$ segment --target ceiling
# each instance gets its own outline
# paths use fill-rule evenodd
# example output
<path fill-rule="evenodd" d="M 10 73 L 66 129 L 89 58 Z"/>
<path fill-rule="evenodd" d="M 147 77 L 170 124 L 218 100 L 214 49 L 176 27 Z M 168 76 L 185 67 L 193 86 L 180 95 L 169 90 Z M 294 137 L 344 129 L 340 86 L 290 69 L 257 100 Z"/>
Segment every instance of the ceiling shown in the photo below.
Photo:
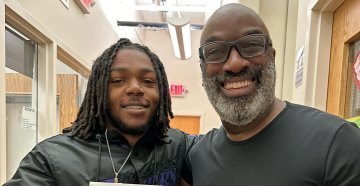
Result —
<path fill-rule="evenodd" d="M 131 22 L 162 23 L 166 23 L 166 17 L 180 17 L 188 19 L 191 25 L 203 25 L 207 19 L 216 9 L 225 4 L 235 2 L 239 2 L 239 0 L 100 0 L 96 2 L 99 3 L 111 23 L 117 25 L 117 21 L 124 22 Z"/>

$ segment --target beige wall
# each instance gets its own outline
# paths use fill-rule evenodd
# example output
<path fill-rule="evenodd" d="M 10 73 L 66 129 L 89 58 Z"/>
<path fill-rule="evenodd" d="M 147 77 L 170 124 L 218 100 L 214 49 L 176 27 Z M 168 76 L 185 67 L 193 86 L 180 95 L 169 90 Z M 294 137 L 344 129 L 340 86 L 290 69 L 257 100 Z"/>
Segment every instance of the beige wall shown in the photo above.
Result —
<path fill-rule="evenodd" d="M 33 1 L 23 0 L 21 1 L 16 1 L 23 9 L 50 32 L 56 39 L 59 43 L 63 43 L 71 48 L 74 52 L 85 60 L 87 67 L 91 65 L 93 60 L 100 55 L 102 51 L 117 40 L 118 36 L 106 18 L 100 6 L 95 4 L 90 10 L 90 14 L 84 14 L 78 6 L 73 0 L 69 0 L 70 4 L 69 9 L 65 8 L 65 7 L 60 0 L 39 0 Z"/>
<path fill-rule="evenodd" d="M 305 45 L 306 41 L 306 36 L 308 29 L 309 25 L 309 17 L 307 8 L 308 0 L 303 0 L 299 2 L 298 12 L 298 16 L 297 25 L 302 25 L 297 28 L 296 43 L 296 51 L 298 52 L 301 47 Z M 294 89 L 293 94 L 293 101 L 300 104 L 304 104 L 305 102 L 305 90 L 306 84 L 307 64 L 307 60 L 304 59 L 304 65 L 305 63 L 304 72 L 304 77 L 303 84 L 297 87 L 296 88 L 293 84 L 290 88 Z M 294 69 L 296 68 L 295 66 Z"/>
<path fill-rule="evenodd" d="M 285 50 L 287 26 L 288 0 L 279 0 L 275 3 L 272 1 L 265 0 L 261 0 L 259 6 L 259 13 L 262 18 L 267 26 L 271 37 L 273 41 L 273 47 L 275 48 L 276 52 L 275 60 L 276 64 L 277 79 L 275 93 L 277 97 L 282 98 L 282 91 L 283 83 L 284 75 L 283 77 L 284 68 Z M 290 64 L 293 61 L 289 61 Z"/>

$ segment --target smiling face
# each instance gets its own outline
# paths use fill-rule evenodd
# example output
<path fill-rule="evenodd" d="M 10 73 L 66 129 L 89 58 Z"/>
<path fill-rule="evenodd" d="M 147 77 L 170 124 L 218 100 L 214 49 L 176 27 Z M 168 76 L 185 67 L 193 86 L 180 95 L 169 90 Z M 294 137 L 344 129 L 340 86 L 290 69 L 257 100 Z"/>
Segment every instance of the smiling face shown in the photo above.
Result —
<path fill-rule="evenodd" d="M 257 56 L 246 58 L 241 57 L 235 46 L 231 49 L 227 59 L 224 63 L 219 63 L 209 64 L 201 63 L 203 82 L 204 87 L 213 106 L 220 116 L 223 121 L 236 126 L 245 126 L 263 115 L 269 108 L 275 99 L 274 93 L 275 89 L 275 78 L 274 51 L 271 46 L 267 42 L 265 52 Z M 204 29 L 201 39 L 201 45 L 215 41 L 236 41 L 242 37 L 254 34 L 264 34 L 268 35 L 268 31 L 263 23 L 256 13 L 247 8 L 239 5 L 233 6 L 225 6 L 218 10 L 208 21 Z"/>
<path fill-rule="evenodd" d="M 133 135 L 143 134 L 148 129 L 153 118 L 155 117 L 159 103 L 159 92 L 158 83 L 154 67 L 149 57 L 145 53 L 133 48 L 129 49 L 125 48 L 118 51 L 110 70 L 108 105 L 109 106 L 108 113 L 108 125 L 112 126 L 121 132 Z"/>

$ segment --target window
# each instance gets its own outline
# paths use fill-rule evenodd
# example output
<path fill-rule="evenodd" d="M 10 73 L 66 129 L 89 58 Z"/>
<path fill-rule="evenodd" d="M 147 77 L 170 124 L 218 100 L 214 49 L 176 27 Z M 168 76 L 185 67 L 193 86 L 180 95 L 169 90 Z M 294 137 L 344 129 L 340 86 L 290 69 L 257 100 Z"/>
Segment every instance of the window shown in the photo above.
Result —
<path fill-rule="evenodd" d="M 37 106 L 38 102 L 37 89 L 37 44 L 30 40 L 14 29 L 7 25 L 5 35 L 5 55 L 6 57 L 5 66 L 6 112 L 6 135 L 7 147 L 6 151 L 7 155 L 7 176 L 8 178 L 12 176 L 18 167 L 20 161 L 34 146 L 37 142 L 38 127 L 37 126 Z"/>

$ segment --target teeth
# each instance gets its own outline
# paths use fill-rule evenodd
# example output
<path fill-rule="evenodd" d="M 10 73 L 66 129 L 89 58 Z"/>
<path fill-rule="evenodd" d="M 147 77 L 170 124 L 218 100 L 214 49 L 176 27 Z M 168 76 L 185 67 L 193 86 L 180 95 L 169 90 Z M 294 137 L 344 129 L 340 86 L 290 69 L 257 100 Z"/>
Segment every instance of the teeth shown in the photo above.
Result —
<path fill-rule="evenodd" d="M 131 109 L 142 109 L 145 107 L 143 106 L 127 106 L 124 108 Z"/>
<path fill-rule="evenodd" d="M 249 86 L 252 82 L 253 81 L 247 80 L 244 81 L 231 83 L 227 83 L 224 85 L 225 89 L 237 89 Z"/>

